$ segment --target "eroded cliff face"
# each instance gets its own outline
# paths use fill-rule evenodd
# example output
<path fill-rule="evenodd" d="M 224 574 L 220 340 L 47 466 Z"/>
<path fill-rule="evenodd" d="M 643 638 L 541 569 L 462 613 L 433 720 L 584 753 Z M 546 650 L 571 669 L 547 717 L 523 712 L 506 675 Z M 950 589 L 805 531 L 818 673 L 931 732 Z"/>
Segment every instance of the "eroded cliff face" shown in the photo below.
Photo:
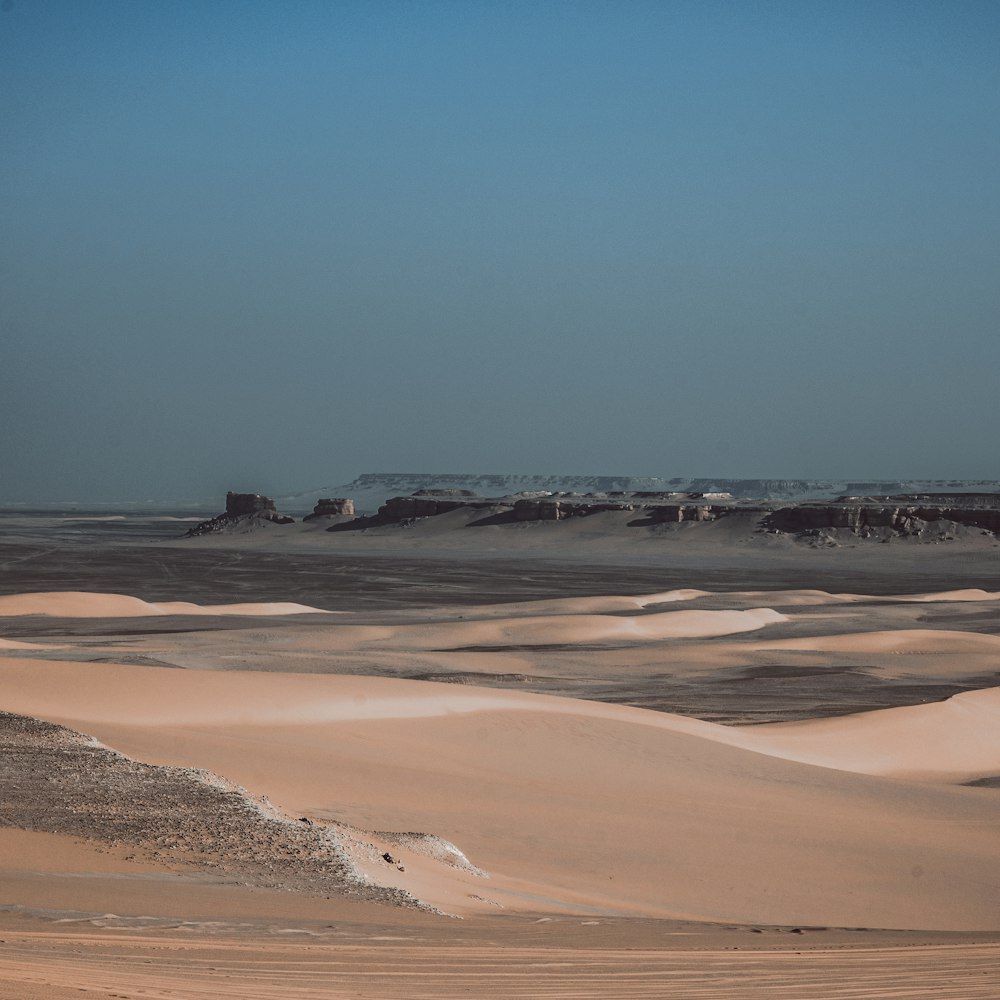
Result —
<path fill-rule="evenodd" d="M 377 519 L 388 522 L 409 520 L 413 518 L 439 515 L 459 508 L 483 509 L 494 505 L 498 502 L 487 498 L 472 496 L 435 495 L 424 491 L 416 495 L 391 498 L 379 508 Z"/>
<path fill-rule="evenodd" d="M 745 520 L 747 535 L 757 532 L 791 535 L 808 543 L 836 544 L 845 537 L 881 541 L 894 537 L 934 540 L 946 539 L 965 528 L 1000 534 L 1000 492 L 930 492 L 876 496 L 842 496 L 828 502 L 815 501 L 791 504 L 774 501 L 749 501 L 726 492 L 614 491 L 585 493 L 536 491 L 486 497 L 461 488 L 421 489 L 412 495 L 392 497 L 382 504 L 375 516 L 357 517 L 353 499 L 342 497 L 319 498 L 307 520 L 323 518 L 333 521 L 330 531 L 406 523 L 459 510 L 485 512 L 469 525 L 559 521 L 610 512 L 628 512 L 630 527 L 712 522 L 737 515 Z M 265 495 L 228 493 L 225 512 L 190 529 L 188 535 L 248 531 L 274 524 L 290 524 L 294 519 L 277 511 L 275 501 Z"/>
<path fill-rule="evenodd" d="M 929 525 L 939 522 L 949 522 L 992 532 L 1000 532 L 1000 507 L 988 508 L 977 506 L 945 506 L 836 503 L 828 505 L 804 505 L 784 507 L 771 513 L 765 521 L 767 527 L 776 530 L 795 533 L 826 528 L 845 528 L 863 537 L 878 529 L 889 529 L 896 534 L 913 536 L 921 534 Z"/>
<path fill-rule="evenodd" d="M 1000 493 L 898 495 L 890 497 L 843 497 L 827 503 L 780 504 L 776 502 L 748 502 L 724 493 L 684 493 L 647 491 L 581 494 L 569 493 L 495 497 L 470 496 L 459 490 L 422 490 L 412 496 L 390 498 L 379 510 L 374 523 L 395 523 L 434 516 L 460 509 L 491 509 L 493 523 L 504 522 L 559 521 L 611 511 L 635 512 L 635 526 L 689 522 L 707 522 L 734 515 L 751 516 L 759 519 L 759 530 L 809 537 L 823 530 L 846 529 L 859 538 L 893 535 L 919 538 L 932 524 L 939 534 L 947 534 L 953 524 L 1000 533 Z"/>
<path fill-rule="evenodd" d="M 373 512 L 391 498 L 425 492 L 458 491 L 476 497 L 497 497 L 529 493 L 658 493 L 727 493 L 744 500 L 771 501 L 786 504 L 808 501 L 829 502 L 844 494 L 871 496 L 877 495 L 983 491 L 1000 491 L 1000 480 L 967 480 L 853 481 L 842 479 L 760 479 L 576 475 L 443 473 L 366 473 L 346 484 L 325 487 L 280 498 L 281 509 L 306 512 L 322 497 L 352 497 L 359 511 Z"/>

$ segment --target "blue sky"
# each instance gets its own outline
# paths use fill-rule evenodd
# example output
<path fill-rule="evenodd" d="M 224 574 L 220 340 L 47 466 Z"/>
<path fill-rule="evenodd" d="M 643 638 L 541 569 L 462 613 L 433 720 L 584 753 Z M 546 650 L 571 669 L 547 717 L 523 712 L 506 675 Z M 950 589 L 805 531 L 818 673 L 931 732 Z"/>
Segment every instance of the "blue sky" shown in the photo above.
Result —
<path fill-rule="evenodd" d="M 498 471 L 653 475 L 1000 477 L 994 434 L 1000 415 L 1000 4 L 992 2 L 418 2 L 139 2 L 7 0 L 0 14 L 0 316 L 1 500 L 100 499 L 209 495 L 233 488 L 280 492 L 341 482 L 363 471 Z"/>

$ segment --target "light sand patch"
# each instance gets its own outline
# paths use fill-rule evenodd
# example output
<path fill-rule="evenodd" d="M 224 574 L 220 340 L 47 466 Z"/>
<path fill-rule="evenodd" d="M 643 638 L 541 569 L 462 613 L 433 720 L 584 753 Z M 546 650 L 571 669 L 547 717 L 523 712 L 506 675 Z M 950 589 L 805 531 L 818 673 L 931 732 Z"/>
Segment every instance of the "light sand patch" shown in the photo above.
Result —
<path fill-rule="evenodd" d="M 276 602 L 251 604 L 199 605 L 183 602 L 150 603 L 128 595 L 79 592 L 45 592 L 0 597 L 0 616 L 43 615 L 72 618 L 89 618 L 148 617 L 170 615 L 288 615 L 311 613 L 329 613 L 320 609 L 293 603 Z"/>
<path fill-rule="evenodd" d="M 720 636 L 752 631 L 787 620 L 782 614 L 767 608 L 757 608 L 744 611 L 702 611 L 690 610 L 655 613 L 635 617 L 591 614 L 556 615 L 410 625 L 371 626 L 355 625 L 332 626 L 327 635 L 330 647 L 339 651 L 370 648 L 418 650 L 453 649 L 496 646 L 540 646 L 610 642 L 652 642 L 667 639 Z"/>
<path fill-rule="evenodd" d="M 25 650 L 29 651 L 50 650 L 61 650 L 70 648 L 64 645 L 56 645 L 47 643 L 35 642 L 23 642 L 23 641 L 0 638 L 0 650 Z"/>
<path fill-rule="evenodd" d="M 962 654 L 987 654 L 1000 655 L 1000 636 L 936 629 L 897 629 L 889 631 L 875 631 L 837 635 L 810 636 L 758 642 L 754 647 L 759 650 L 801 650 L 821 652 L 833 651 L 859 655 L 873 653 L 918 656 L 939 653 Z"/>

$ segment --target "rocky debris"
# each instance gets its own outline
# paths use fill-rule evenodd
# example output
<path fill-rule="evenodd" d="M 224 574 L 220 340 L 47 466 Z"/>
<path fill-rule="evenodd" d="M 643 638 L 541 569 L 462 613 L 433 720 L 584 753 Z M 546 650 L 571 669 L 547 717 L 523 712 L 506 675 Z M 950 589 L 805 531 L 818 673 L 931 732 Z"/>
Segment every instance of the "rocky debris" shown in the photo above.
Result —
<path fill-rule="evenodd" d="M 210 772 L 176 767 L 155 766 L 135 761 L 79 733 L 28 717 L 0 712 L 0 825 L 59 834 L 110 845 L 126 847 L 147 860 L 179 863 L 255 886 L 290 890 L 315 895 L 346 895 L 397 905 L 422 906 L 410 893 L 369 882 L 353 865 L 341 841 L 357 832 L 348 828 L 286 818 L 266 802 Z"/>
<path fill-rule="evenodd" d="M 322 517 L 334 516 L 341 517 L 355 517 L 355 506 L 353 500 L 348 498 L 320 498 L 315 505 L 312 513 L 302 519 L 306 521 Z"/>
<path fill-rule="evenodd" d="M 186 538 L 224 531 L 249 531 L 268 523 L 280 525 L 294 523 L 294 518 L 276 511 L 276 503 L 272 498 L 257 494 L 243 494 L 229 491 L 226 500 L 226 511 L 222 514 L 197 524 L 186 533 Z"/>

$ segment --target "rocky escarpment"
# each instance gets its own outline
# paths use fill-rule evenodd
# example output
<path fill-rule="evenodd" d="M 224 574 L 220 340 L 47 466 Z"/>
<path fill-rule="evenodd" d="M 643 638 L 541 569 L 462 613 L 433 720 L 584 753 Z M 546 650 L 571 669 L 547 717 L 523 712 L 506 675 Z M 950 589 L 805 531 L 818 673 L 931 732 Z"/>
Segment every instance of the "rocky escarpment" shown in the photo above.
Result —
<path fill-rule="evenodd" d="M 766 527 L 775 530 L 796 533 L 826 529 L 846 529 L 861 537 L 869 537 L 882 529 L 898 535 L 919 536 L 932 526 L 960 525 L 1000 533 L 1000 494 L 973 494 L 967 499 L 955 494 L 917 496 L 899 495 L 891 497 L 867 498 L 844 497 L 829 505 L 806 504 L 778 509 L 765 518 Z"/>
<path fill-rule="evenodd" d="M 1000 481 L 968 480 L 855 481 L 844 479 L 739 478 L 606 476 L 598 475 L 435 473 L 367 473 L 346 484 L 326 487 L 281 498 L 280 505 L 284 510 L 307 512 L 319 498 L 334 496 L 353 497 L 359 511 L 373 513 L 390 498 L 427 491 L 458 490 L 479 497 L 498 497 L 535 492 L 552 493 L 683 493 L 728 493 L 740 499 L 789 503 L 810 500 L 832 501 L 835 497 L 846 494 L 880 495 L 928 492 L 999 491 Z"/>
<path fill-rule="evenodd" d="M 277 512 L 276 503 L 272 498 L 258 494 L 237 493 L 229 491 L 226 498 L 226 509 L 224 513 L 198 524 L 187 532 L 187 536 L 198 536 L 222 531 L 243 530 L 250 530 L 265 524 L 289 524 L 295 522 L 293 517 Z"/>
<path fill-rule="evenodd" d="M 411 496 L 390 498 L 367 523 L 397 523 L 425 517 L 431 517 L 457 510 L 490 510 L 493 524 L 503 521 L 557 521 L 611 511 L 637 512 L 650 523 L 712 520 L 737 507 L 748 510 L 757 508 L 739 504 L 731 495 L 723 493 L 708 494 L 649 491 L 615 491 L 584 494 L 535 492 L 495 497 L 469 495 L 468 491 L 448 490 L 422 490 Z"/>
<path fill-rule="evenodd" d="M 760 531 L 810 537 L 820 531 L 843 529 L 860 538 L 897 536 L 920 537 L 930 530 L 945 538 L 953 525 L 1000 533 L 1000 493 L 932 493 L 878 497 L 841 497 L 829 503 L 787 504 L 745 501 L 726 493 L 685 493 L 646 491 L 579 494 L 565 493 L 518 495 L 499 497 L 468 496 L 456 490 L 440 491 L 423 490 L 412 496 L 392 498 L 382 505 L 374 518 L 365 519 L 366 524 L 406 523 L 419 518 L 432 517 L 460 509 L 490 512 L 484 523 L 559 521 L 614 511 L 633 513 L 632 526 L 714 521 L 734 515 L 753 516 Z"/>

